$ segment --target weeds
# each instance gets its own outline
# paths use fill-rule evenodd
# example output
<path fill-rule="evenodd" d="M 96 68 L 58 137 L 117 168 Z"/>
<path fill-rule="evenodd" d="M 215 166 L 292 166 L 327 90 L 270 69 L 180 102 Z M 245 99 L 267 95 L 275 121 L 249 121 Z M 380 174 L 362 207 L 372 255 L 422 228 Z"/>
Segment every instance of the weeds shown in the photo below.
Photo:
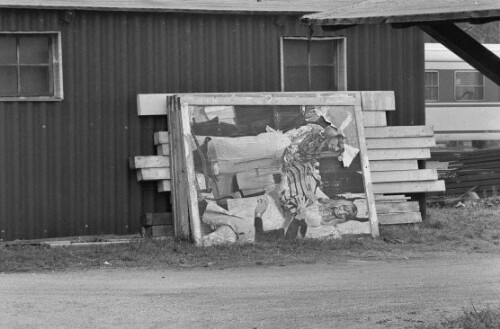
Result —
<path fill-rule="evenodd" d="M 464 314 L 456 319 L 451 320 L 447 320 L 437 325 L 419 326 L 418 329 L 496 329 L 500 328 L 500 310 L 485 309 L 478 312 L 475 308 L 471 311 L 464 311 Z"/>
<path fill-rule="evenodd" d="M 30 246 L 14 245 L 0 247 L 0 272 L 88 269 L 102 267 L 176 268 L 193 267 L 212 267 L 220 268 L 262 265 L 284 265 L 301 263 L 334 262 L 355 257 L 363 259 L 400 259 L 404 257 L 420 256 L 429 252 L 500 252 L 500 209 L 475 209 L 431 208 L 427 220 L 419 224 L 380 226 L 380 238 L 374 239 L 370 236 L 346 236 L 338 240 L 302 240 L 294 242 L 282 242 L 251 244 L 238 244 L 201 248 L 187 242 L 176 241 L 170 238 L 158 240 L 141 240 L 127 244 L 78 247 L 49 248 L 41 246 Z"/>

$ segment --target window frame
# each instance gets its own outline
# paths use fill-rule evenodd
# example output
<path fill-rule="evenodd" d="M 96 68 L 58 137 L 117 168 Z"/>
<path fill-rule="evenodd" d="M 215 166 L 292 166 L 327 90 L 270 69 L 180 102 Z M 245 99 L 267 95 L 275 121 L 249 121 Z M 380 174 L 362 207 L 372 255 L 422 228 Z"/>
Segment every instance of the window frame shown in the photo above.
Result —
<path fill-rule="evenodd" d="M 285 90 L 285 74 L 284 51 L 284 42 L 287 40 L 293 40 L 330 41 L 334 40 L 339 41 L 340 45 L 337 51 L 338 59 L 338 78 L 337 76 L 338 90 L 336 91 L 347 91 L 347 47 L 346 45 L 347 41 L 346 37 L 304 37 L 288 36 L 280 37 L 280 79 L 281 91 L 284 92 Z"/>
<path fill-rule="evenodd" d="M 426 85 L 424 80 L 424 88 L 427 89 L 427 87 L 433 87 L 437 88 L 437 99 L 425 99 L 425 102 L 438 102 L 440 99 L 440 84 L 439 77 L 440 79 L 439 71 L 437 70 L 425 70 L 424 74 L 427 73 L 436 73 L 437 75 L 437 85 Z M 425 81 L 425 77 L 424 75 L 424 79 Z"/>
<path fill-rule="evenodd" d="M 473 102 L 484 101 L 485 99 L 485 75 L 480 72 L 476 70 L 455 70 L 454 73 L 454 101 L 457 102 Z M 471 99 L 465 100 L 461 99 L 457 99 L 457 94 L 456 90 L 457 86 L 457 73 L 477 73 L 481 74 L 482 78 L 482 85 L 461 85 L 458 87 L 482 87 L 483 89 L 483 94 L 481 99 Z"/>
<path fill-rule="evenodd" d="M 16 36 L 45 35 L 51 37 L 51 47 L 49 50 L 49 78 L 52 85 L 52 95 L 46 96 L 25 96 L 21 95 L 7 96 L 0 96 L 0 102 L 7 102 L 32 101 L 60 101 L 64 100 L 63 83 L 62 47 L 61 42 L 61 31 L 0 31 L 0 36 L 9 35 L 18 37 Z"/>

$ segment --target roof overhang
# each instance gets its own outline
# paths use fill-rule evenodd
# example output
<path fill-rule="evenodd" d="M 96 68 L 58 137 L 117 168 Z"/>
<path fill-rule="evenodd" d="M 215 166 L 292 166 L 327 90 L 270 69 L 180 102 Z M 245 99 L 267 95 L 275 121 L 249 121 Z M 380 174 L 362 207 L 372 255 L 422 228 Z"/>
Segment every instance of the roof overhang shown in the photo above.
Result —
<path fill-rule="evenodd" d="M 453 23 L 466 22 L 477 24 L 500 20 L 500 0 L 401 0 L 397 1 L 379 0 L 366 0 L 355 4 L 329 11 L 306 15 L 302 17 L 302 22 L 311 25 L 319 25 L 324 28 L 333 30 L 361 24 L 390 24 L 396 28 L 402 28 L 416 26 L 441 43 L 468 63 L 500 86 L 500 58 Z"/>
<path fill-rule="evenodd" d="M 302 21 L 307 24 L 320 25 L 346 25 L 369 24 L 419 24 L 427 22 L 461 22 L 482 23 L 494 20 L 500 19 L 500 0 L 494 0 L 404 0 L 398 1 L 376 0 L 366 0 L 347 6 L 338 8 L 332 11 L 325 11 L 313 14 L 309 14 L 302 17 Z"/>

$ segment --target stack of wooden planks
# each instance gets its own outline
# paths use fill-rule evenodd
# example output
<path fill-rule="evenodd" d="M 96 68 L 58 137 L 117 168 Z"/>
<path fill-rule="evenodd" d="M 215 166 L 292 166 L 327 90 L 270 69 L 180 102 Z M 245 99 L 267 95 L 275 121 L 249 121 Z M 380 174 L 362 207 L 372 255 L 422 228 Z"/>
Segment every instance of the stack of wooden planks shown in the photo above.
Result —
<path fill-rule="evenodd" d="M 157 181 L 158 192 L 164 192 L 171 191 L 171 186 L 170 155 L 168 132 L 156 132 L 154 135 L 154 143 L 156 146 L 158 156 L 136 156 L 129 159 L 130 168 L 136 169 L 138 181 L 150 181 L 152 180 Z"/>
<path fill-rule="evenodd" d="M 441 152 L 437 154 L 433 154 L 433 159 L 437 159 L 448 164 L 445 177 L 448 195 L 460 195 L 472 190 L 480 196 L 485 197 L 491 196 L 497 194 L 500 188 L 500 149 L 485 150 L 462 152 L 457 152 L 449 153 Z"/>
<path fill-rule="evenodd" d="M 430 148 L 436 145 L 432 126 L 387 126 L 387 111 L 395 111 L 395 101 L 393 92 L 361 92 L 363 120 L 371 174 L 375 196 L 377 215 L 380 224 L 397 224 L 421 222 L 422 219 L 418 201 L 412 201 L 409 194 L 445 191 L 444 181 L 438 179 L 437 169 L 419 169 L 419 161 L 430 158 Z"/>
<path fill-rule="evenodd" d="M 174 232 L 171 213 L 163 212 L 165 213 L 146 213 L 141 216 L 141 235 L 146 238 L 166 236 L 169 235 L 173 235 Z"/>
<path fill-rule="evenodd" d="M 411 195 L 418 193 L 436 192 L 445 191 L 444 181 L 438 180 L 437 169 L 419 169 L 419 162 L 430 158 L 430 148 L 435 146 L 434 132 L 431 126 L 387 126 L 387 111 L 396 111 L 393 91 L 365 91 L 363 92 L 343 92 L 361 97 L 366 141 L 379 223 L 383 225 L 392 224 L 415 223 L 422 220 L 418 201 L 413 201 Z M 138 96 L 138 115 L 166 115 L 166 97 L 170 94 L 144 94 Z M 168 147 L 160 146 L 168 143 L 168 132 L 159 132 L 154 134 L 159 156 L 168 157 Z M 156 167 L 157 177 L 160 181 L 158 191 L 162 192 L 171 190 L 169 176 L 159 174 L 161 169 L 169 171 L 171 167 L 165 166 L 161 168 Z"/>

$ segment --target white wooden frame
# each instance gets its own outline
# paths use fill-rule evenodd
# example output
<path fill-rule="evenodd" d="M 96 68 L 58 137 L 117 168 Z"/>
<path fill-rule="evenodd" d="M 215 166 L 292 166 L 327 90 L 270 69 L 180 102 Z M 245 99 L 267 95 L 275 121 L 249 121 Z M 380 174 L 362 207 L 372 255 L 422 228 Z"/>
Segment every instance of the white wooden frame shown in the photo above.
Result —
<path fill-rule="evenodd" d="M 225 105 L 307 105 L 330 106 L 352 106 L 359 140 L 361 165 L 364 187 L 366 194 L 371 233 L 375 237 L 379 236 L 378 223 L 367 151 L 361 111 L 361 98 L 359 93 L 338 93 L 334 95 L 323 96 L 298 93 L 294 96 L 292 92 L 281 95 L 275 94 L 257 94 L 238 96 L 219 94 L 215 96 L 201 95 L 167 96 L 167 103 L 169 119 L 169 130 L 171 134 L 171 146 L 173 191 L 174 222 L 177 237 L 184 237 L 189 234 L 195 243 L 199 244 L 202 236 L 201 229 L 201 223 L 198 208 L 198 199 L 195 182 L 194 164 L 192 154 L 193 150 L 190 141 L 192 137 L 188 107 L 194 105 L 202 106 Z"/>

